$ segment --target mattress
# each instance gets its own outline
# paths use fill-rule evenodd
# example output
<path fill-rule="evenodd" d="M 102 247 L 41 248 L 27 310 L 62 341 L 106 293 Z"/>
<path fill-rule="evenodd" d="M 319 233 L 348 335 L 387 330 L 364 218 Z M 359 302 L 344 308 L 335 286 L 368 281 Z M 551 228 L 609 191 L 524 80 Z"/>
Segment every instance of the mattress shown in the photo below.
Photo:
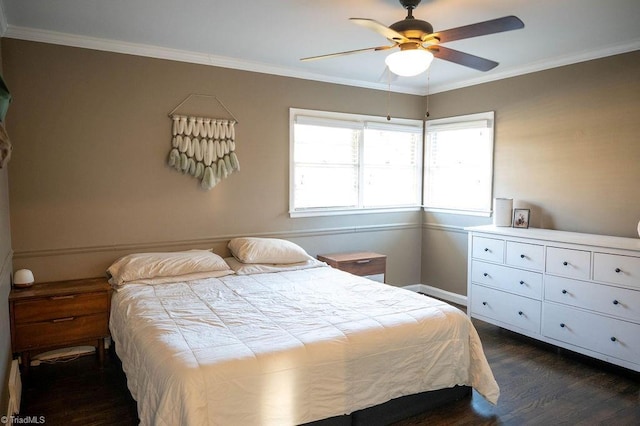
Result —
<path fill-rule="evenodd" d="M 383 403 L 397 397 L 460 385 L 471 385 L 490 402 L 497 403 L 499 390 L 485 357 L 477 334 L 468 317 L 461 311 L 443 302 L 402 289 L 379 283 L 325 266 L 284 272 L 238 275 L 159 285 L 125 285 L 113 294 L 110 327 L 116 350 L 126 374 L 129 389 L 137 404 L 142 425 L 293 425 L 344 414 Z"/>

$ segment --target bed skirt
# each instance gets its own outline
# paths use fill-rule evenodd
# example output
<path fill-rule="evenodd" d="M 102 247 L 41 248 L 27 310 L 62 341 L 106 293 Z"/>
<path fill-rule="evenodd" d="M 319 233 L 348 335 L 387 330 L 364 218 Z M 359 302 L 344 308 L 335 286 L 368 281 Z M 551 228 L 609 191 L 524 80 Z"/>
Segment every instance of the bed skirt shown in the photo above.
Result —
<path fill-rule="evenodd" d="M 350 426 L 354 425 L 371 426 L 384 426 L 419 414 L 451 402 L 459 400 L 471 395 L 473 389 L 468 386 L 454 386 L 456 387 L 419 393 L 398 398 L 389 401 L 366 409 L 356 411 L 348 415 L 337 416 L 304 424 L 303 426 Z"/>

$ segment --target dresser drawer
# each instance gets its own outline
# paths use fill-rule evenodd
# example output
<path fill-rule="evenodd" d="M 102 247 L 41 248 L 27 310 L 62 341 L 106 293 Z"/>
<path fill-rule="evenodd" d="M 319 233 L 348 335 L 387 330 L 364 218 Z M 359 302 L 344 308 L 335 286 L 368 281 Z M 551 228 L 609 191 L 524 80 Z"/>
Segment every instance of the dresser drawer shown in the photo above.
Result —
<path fill-rule="evenodd" d="M 535 244 L 522 243 L 511 241 L 507 241 L 506 256 L 506 263 L 513 266 L 540 271 L 544 271 L 544 246 Z"/>
<path fill-rule="evenodd" d="M 544 304 L 544 317 L 542 327 L 543 335 L 550 338 L 619 359 L 638 364 L 640 363 L 640 325 L 599 315 L 569 307 L 548 303 Z"/>
<path fill-rule="evenodd" d="M 472 285 L 471 311 L 473 315 L 477 315 L 496 320 L 508 325 L 531 332 L 536 333 L 540 333 L 541 302 L 524 297 L 515 295 L 478 285 Z"/>
<path fill-rule="evenodd" d="M 472 254 L 473 258 L 485 260 L 498 263 L 504 263 L 504 240 L 482 237 L 474 236 L 472 242 Z"/>
<path fill-rule="evenodd" d="M 619 255 L 600 253 L 595 252 L 594 255 L 594 275 L 593 280 L 598 281 L 626 285 L 635 287 L 640 289 L 640 257 L 636 257 Z"/>
<path fill-rule="evenodd" d="M 542 296 L 542 274 L 485 262 L 473 260 L 471 273 L 473 282 L 482 284 L 486 286 L 504 290 L 513 293 L 540 300 Z"/>
<path fill-rule="evenodd" d="M 15 302 L 14 307 L 15 322 L 18 324 L 50 320 L 75 316 L 86 315 L 108 311 L 109 299 L 109 295 L 106 291 L 100 293 L 92 293 L 52 296 L 44 298 L 32 299 Z"/>
<path fill-rule="evenodd" d="M 95 339 L 108 336 L 108 316 L 106 312 L 97 314 L 75 317 L 71 316 L 42 322 L 27 323 L 16 325 L 16 334 L 14 340 L 14 351 L 21 351 L 44 347 L 55 346 L 63 342 L 70 344 L 76 341 Z"/>
<path fill-rule="evenodd" d="M 640 291 L 632 290 L 553 276 L 547 276 L 545 283 L 545 300 L 599 312 L 625 319 L 635 321 L 640 321 Z"/>
<path fill-rule="evenodd" d="M 546 257 L 546 273 L 573 278 L 586 279 L 590 279 L 591 261 L 591 252 L 580 250 L 552 247 L 548 247 Z"/>

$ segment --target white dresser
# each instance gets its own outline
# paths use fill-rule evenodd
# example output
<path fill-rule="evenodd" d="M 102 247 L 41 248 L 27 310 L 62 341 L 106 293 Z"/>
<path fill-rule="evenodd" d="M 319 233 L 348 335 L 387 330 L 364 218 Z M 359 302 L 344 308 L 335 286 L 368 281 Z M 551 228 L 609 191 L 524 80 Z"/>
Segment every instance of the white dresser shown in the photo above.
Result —
<path fill-rule="evenodd" d="M 468 311 L 470 316 L 536 339 L 640 372 L 640 239 L 605 236 L 540 229 L 524 229 L 489 226 L 464 228 L 469 232 L 468 277 Z"/>

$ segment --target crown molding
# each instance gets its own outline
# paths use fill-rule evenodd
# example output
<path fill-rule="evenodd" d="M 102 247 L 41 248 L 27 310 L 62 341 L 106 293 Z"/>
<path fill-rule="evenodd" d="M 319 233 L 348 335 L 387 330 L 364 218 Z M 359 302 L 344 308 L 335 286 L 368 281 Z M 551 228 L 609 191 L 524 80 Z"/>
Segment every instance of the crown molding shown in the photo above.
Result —
<path fill-rule="evenodd" d="M 221 56 L 149 45 L 112 40 L 30 28 L 7 25 L 2 0 L 0 0 L 0 36 L 17 39 L 133 55 L 247 71 L 335 84 L 385 91 L 423 96 L 472 86 L 545 70 L 629 52 L 640 50 L 640 38 L 623 44 L 614 45 L 601 49 L 582 52 L 572 55 L 558 57 L 492 73 L 450 84 L 431 85 L 428 92 L 426 87 L 418 89 L 395 83 L 390 89 L 387 83 L 356 80 L 330 76 L 262 63 Z"/>
<path fill-rule="evenodd" d="M 389 89 L 385 83 L 356 80 L 330 76 L 262 63 L 221 56 L 149 45 L 84 36 L 80 36 L 66 33 L 8 25 L 5 37 L 29 41 L 39 42 L 104 51 L 205 65 L 288 77 L 385 91 Z M 400 85 L 394 85 L 393 92 L 417 95 L 424 95 L 422 90 Z"/>
<path fill-rule="evenodd" d="M 640 50 L 640 37 L 627 43 L 608 46 L 602 49 L 582 52 L 573 55 L 556 57 L 548 60 L 531 63 L 521 67 L 516 67 L 500 72 L 500 71 L 472 79 L 468 79 L 463 81 L 452 84 L 439 85 L 430 91 L 431 94 L 453 90 L 518 76 L 560 67 L 630 52 Z"/>

